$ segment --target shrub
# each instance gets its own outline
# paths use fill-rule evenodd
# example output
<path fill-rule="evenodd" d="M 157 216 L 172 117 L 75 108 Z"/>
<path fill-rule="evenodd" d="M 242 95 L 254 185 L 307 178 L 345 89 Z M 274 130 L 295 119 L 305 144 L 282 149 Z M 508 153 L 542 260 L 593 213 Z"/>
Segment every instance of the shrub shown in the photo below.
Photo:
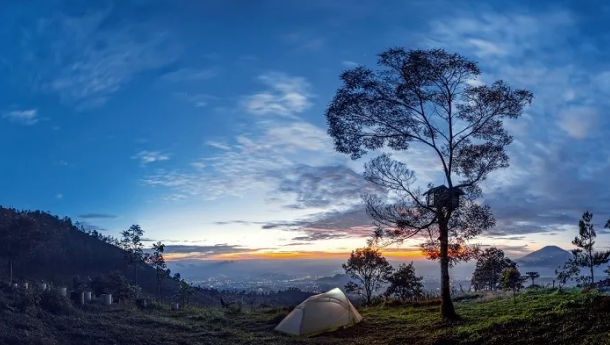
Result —
<path fill-rule="evenodd" d="M 75 310 L 69 300 L 58 292 L 54 290 L 49 290 L 41 293 L 40 303 L 41 307 L 45 310 L 51 313 L 56 314 L 60 314 L 65 315 L 73 313 Z"/>
<path fill-rule="evenodd" d="M 40 304 L 41 296 L 36 291 L 30 290 L 26 290 L 16 291 L 13 295 L 14 306 L 20 311 L 24 312 L 33 307 L 35 307 Z"/>
<path fill-rule="evenodd" d="M 116 299 L 120 301 L 133 299 L 139 294 L 139 287 L 130 284 L 126 277 L 116 271 L 112 273 L 96 276 L 91 282 L 91 288 L 96 295 L 105 294 L 112 294 L 114 299 Z"/>

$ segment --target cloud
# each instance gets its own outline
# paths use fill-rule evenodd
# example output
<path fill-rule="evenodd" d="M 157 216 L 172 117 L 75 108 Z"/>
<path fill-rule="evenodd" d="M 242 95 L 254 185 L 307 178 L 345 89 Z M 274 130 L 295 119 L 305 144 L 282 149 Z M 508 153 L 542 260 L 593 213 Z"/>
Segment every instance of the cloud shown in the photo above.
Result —
<path fill-rule="evenodd" d="M 150 164 L 155 162 L 166 161 L 170 159 L 171 155 L 160 151 L 150 151 L 144 150 L 135 154 L 131 159 L 139 160 L 142 165 Z"/>
<path fill-rule="evenodd" d="M 569 29 L 575 22 L 570 13 L 562 10 L 549 10 L 533 15 L 516 11 L 495 12 L 482 10 L 475 14 L 465 12 L 461 13 L 458 8 L 458 14 L 453 14 L 451 18 L 445 18 L 432 21 L 430 27 L 430 31 L 423 35 L 422 39 L 427 45 L 436 47 L 440 45 L 452 50 L 463 49 L 480 58 L 486 59 L 516 57 L 523 57 L 533 51 L 540 52 L 549 46 L 563 42 L 566 38 L 557 36 L 558 29 Z"/>
<path fill-rule="evenodd" d="M 305 178 L 313 176 L 313 171 L 317 169 L 331 171 L 327 164 L 338 159 L 339 154 L 334 153 L 330 139 L 322 129 L 309 123 L 298 120 L 286 122 L 263 123 L 257 126 L 258 134 L 242 134 L 235 137 L 233 144 L 224 143 L 216 146 L 220 151 L 193 161 L 188 169 L 164 170 L 160 169 L 142 179 L 145 184 L 168 188 L 173 192 L 167 199 L 182 199 L 190 197 L 201 197 L 207 199 L 214 199 L 224 196 L 242 196 L 249 190 L 261 190 L 278 197 L 305 195 L 306 191 L 301 192 L 279 187 L 286 178 L 296 178 L 300 169 L 311 171 Z M 337 181 L 354 184 L 349 178 L 345 181 Z M 301 161 L 307 161 L 311 164 L 305 165 Z M 326 182 L 322 182 L 313 186 L 320 186 Z M 303 204 L 303 200 L 296 202 Z"/>
<path fill-rule="evenodd" d="M 46 18 L 38 19 L 36 23 L 23 28 L 19 35 L 22 39 L 18 46 L 22 54 L 21 63 L 36 84 L 36 89 L 57 94 L 63 102 L 75 106 L 78 110 L 103 105 L 109 97 L 127 84 L 140 73 L 162 67 L 174 61 L 180 50 L 167 32 L 160 30 L 150 30 L 150 23 L 119 20 L 113 8 L 109 7 L 98 11 L 91 11 L 79 16 L 57 13 Z"/>
<path fill-rule="evenodd" d="M 258 80 L 270 88 L 270 89 L 253 94 L 244 98 L 242 102 L 243 107 L 249 112 L 257 115 L 276 114 L 286 116 L 293 116 L 298 113 L 302 112 L 311 106 L 310 100 L 312 96 L 310 92 L 310 85 L 304 78 L 298 77 L 294 77 L 281 73 L 270 73 L 259 76 Z"/>
<path fill-rule="evenodd" d="M 190 103 L 197 108 L 207 107 L 211 102 L 218 100 L 218 97 L 209 94 L 201 93 L 178 92 L 174 94 L 176 97 L 189 103 Z"/>
<path fill-rule="evenodd" d="M 173 82 L 194 81 L 208 80 L 216 76 L 218 72 L 216 68 L 203 68 L 199 69 L 191 68 L 182 68 L 171 72 L 167 73 L 162 76 L 163 79 Z"/>
<path fill-rule="evenodd" d="M 558 114 L 559 118 L 559 127 L 565 131 L 572 137 L 578 139 L 583 139 L 587 137 L 592 130 L 596 129 L 596 126 L 598 118 L 598 112 L 596 108 L 585 106 L 575 106 L 563 110 Z"/>
<path fill-rule="evenodd" d="M 296 195 L 295 202 L 287 207 L 296 208 L 325 207 L 330 205 L 339 206 L 346 204 L 350 205 L 364 194 L 380 193 L 382 190 L 366 182 L 361 175 L 344 166 L 332 166 L 314 167 L 302 165 L 296 167 L 291 171 L 283 172 L 278 191 L 285 193 L 292 193 Z"/>
<path fill-rule="evenodd" d="M 226 244 L 206 245 L 166 245 L 165 248 L 164 255 L 168 261 L 179 260 L 200 260 L 211 259 L 225 255 L 233 255 L 241 253 L 246 253 L 253 252 L 260 249 L 248 248 L 236 245 L 231 245 L 224 243 Z"/>
<path fill-rule="evenodd" d="M 33 125 L 39 122 L 37 109 L 27 109 L 23 110 L 14 110 L 6 112 L 2 115 L 2 118 L 17 124 L 28 125 Z"/>

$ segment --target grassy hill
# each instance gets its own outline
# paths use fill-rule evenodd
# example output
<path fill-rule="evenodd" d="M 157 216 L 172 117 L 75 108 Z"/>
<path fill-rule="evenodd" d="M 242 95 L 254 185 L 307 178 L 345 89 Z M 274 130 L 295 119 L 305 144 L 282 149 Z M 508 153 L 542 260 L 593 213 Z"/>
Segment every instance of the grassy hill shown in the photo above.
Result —
<path fill-rule="evenodd" d="M 457 299 L 456 308 L 462 319 L 451 325 L 440 320 L 438 302 L 433 300 L 415 305 L 389 305 L 360 308 L 364 321 L 354 327 L 309 338 L 290 337 L 273 332 L 275 325 L 289 312 L 289 308 L 224 309 L 212 307 L 190 307 L 175 312 L 162 304 L 155 304 L 143 310 L 131 304 L 107 306 L 95 305 L 80 307 L 51 308 L 35 305 L 23 308 L 14 304 L 15 297 L 5 290 L 0 298 L 0 343 L 41 344 L 265 344 L 499 344 L 610 344 L 610 297 L 594 292 L 544 290 L 523 292 L 514 299 L 509 295 L 467 295 Z"/>

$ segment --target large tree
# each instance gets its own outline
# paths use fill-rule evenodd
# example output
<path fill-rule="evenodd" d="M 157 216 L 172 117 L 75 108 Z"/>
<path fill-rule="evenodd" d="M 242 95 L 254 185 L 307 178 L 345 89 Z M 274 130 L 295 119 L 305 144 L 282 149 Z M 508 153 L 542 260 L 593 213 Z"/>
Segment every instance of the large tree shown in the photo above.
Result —
<path fill-rule="evenodd" d="M 373 70 L 363 67 L 352 68 L 342 74 L 343 85 L 338 89 L 326 113 L 330 134 L 334 140 L 336 149 L 357 160 L 371 150 L 408 151 L 413 147 L 418 154 L 429 153 L 430 166 L 437 165 L 440 176 L 445 185 L 445 197 L 453 198 L 464 192 L 461 203 L 426 203 L 423 189 L 415 185 L 415 174 L 405 162 L 392 159 L 389 154 L 382 155 L 367 164 L 365 178 L 391 192 L 386 200 L 371 196 L 366 198 L 368 212 L 379 226 L 376 236 L 400 241 L 423 233 L 429 237 L 424 246 L 432 258 L 439 258 L 441 267 L 442 315 L 448 319 L 456 316 L 450 296 L 449 267 L 452 259 L 464 258 L 466 240 L 495 224 L 489 207 L 479 204 L 477 200 L 481 194 L 480 184 L 492 170 L 509 166 L 505 149 L 513 139 L 503 127 L 503 120 L 518 118 L 533 96 L 530 91 L 513 89 L 501 80 L 485 86 L 477 79 L 480 73 L 476 63 L 462 56 L 441 50 L 415 50 L 391 49 L 379 54 L 379 69 Z"/>
<path fill-rule="evenodd" d="M 516 267 L 516 263 L 505 256 L 503 251 L 494 247 L 491 247 L 482 252 L 478 255 L 477 262 L 471 280 L 471 284 L 474 290 L 481 290 L 485 289 L 492 290 L 497 290 L 500 275 L 503 270 L 510 267 Z"/>
<path fill-rule="evenodd" d="M 590 284 L 594 284 L 594 267 L 607 263 L 610 259 L 610 251 L 600 252 L 594 251 L 593 247 L 595 243 L 596 233 L 593 222 L 592 223 L 593 214 L 588 211 L 585 211 L 579 223 L 579 233 L 572 242 L 578 249 L 571 250 L 574 256 L 572 259 L 577 266 L 589 268 L 590 272 Z"/>
<path fill-rule="evenodd" d="M 348 292 L 355 292 L 364 296 L 367 304 L 370 304 L 374 292 L 378 290 L 384 282 L 386 283 L 389 276 L 392 272 L 392 267 L 388 262 L 381 254 L 379 250 L 369 247 L 365 247 L 354 250 L 345 264 L 342 265 L 345 272 L 353 281 L 349 282 L 345 287 Z"/>

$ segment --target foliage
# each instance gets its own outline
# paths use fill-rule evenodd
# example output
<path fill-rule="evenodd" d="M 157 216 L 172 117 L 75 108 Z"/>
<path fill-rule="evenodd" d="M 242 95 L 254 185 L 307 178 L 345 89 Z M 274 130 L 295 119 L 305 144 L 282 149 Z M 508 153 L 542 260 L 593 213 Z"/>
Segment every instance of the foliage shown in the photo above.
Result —
<path fill-rule="evenodd" d="M 143 261 L 144 257 L 143 249 L 143 245 L 141 239 L 143 232 L 142 228 L 138 225 L 132 225 L 126 230 L 122 231 L 121 247 L 125 252 L 126 258 L 129 263 L 134 266 L 134 282 L 137 286 L 138 280 L 138 264 Z"/>
<path fill-rule="evenodd" d="M 408 264 L 400 264 L 397 270 L 390 275 L 389 275 L 387 279 L 390 284 L 385 293 L 388 296 L 395 296 L 399 298 L 403 301 L 414 298 L 423 296 L 423 288 L 422 277 L 417 277 L 415 274 L 415 269 L 412 262 Z"/>
<path fill-rule="evenodd" d="M 589 282 L 591 285 L 595 283 L 594 274 L 594 267 L 607 263 L 610 259 L 610 251 L 601 252 L 597 252 L 592 249 L 595 243 L 596 234 L 592 220 L 593 214 L 587 211 L 586 211 L 579 222 L 579 233 L 572 242 L 578 249 L 571 250 L 574 256 L 573 261 L 575 265 L 582 267 L 587 267 L 590 271 Z"/>
<path fill-rule="evenodd" d="M 195 294 L 196 290 L 189 283 L 184 280 L 182 280 L 181 279 L 179 288 L 177 293 L 177 297 L 181 304 L 186 305 L 189 303 L 191 297 Z"/>
<path fill-rule="evenodd" d="M 110 235 L 104 235 L 102 232 L 98 231 L 99 228 L 91 226 L 85 223 L 81 222 L 75 222 L 74 226 L 80 231 L 92 237 L 93 238 L 106 243 L 119 247 L 121 243 L 117 239 Z"/>
<path fill-rule="evenodd" d="M 505 257 L 503 251 L 494 247 L 491 247 L 480 253 L 477 260 L 476 266 L 471 279 L 471 284 L 475 291 L 484 289 L 491 290 L 497 290 L 500 275 L 503 270 L 509 267 L 515 267 L 516 265 L 513 261 Z"/>
<path fill-rule="evenodd" d="M 516 266 L 511 266 L 504 269 L 499 276 L 498 281 L 501 285 L 503 289 L 508 290 L 513 290 L 513 297 L 517 291 L 523 288 L 523 283 L 526 278 L 521 276 L 519 271 Z"/>
<path fill-rule="evenodd" d="M 42 243 L 44 235 L 39 225 L 28 212 L 20 211 L 22 212 L 13 212 L 5 214 L 9 219 L 5 219 L 0 225 L 0 238 L 2 238 L 2 252 L 8 259 L 10 282 L 13 282 L 13 276 L 14 262 L 21 257 L 34 251 L 38 245 Z"/>
<path fill-rule="evenodd" d="M 563 266 L 555 270 L 555 272 L 559 285 L 559 289 L 561 289 L 570 281 L 574 279 L 579 276 L 580 270 L 573 260 L 568 260 Z"/>
<path fill-rule="evenodd" d="M 443 316 L 453 318 L 455 314 L 450 300 L 449 277 L 450 260 L 471 258 L 465 242 L 495 224 L 490 208 L 477 202 L 482 192 L 478 185 L 494 170 L 508 166 L 508 157 L 504 149 L 513 140 L 503 127 L 503 120 L 518 118 L 527 104 L 532 101 L 532 93 L 526 90 L 514 90 L 501 80 L 489 85 L 474 84 L 480 73 L 477 63 L 457 54 L 451 54 L 439 49 L 406 51 L 402 49 L 390 49 L 378 55 L 380 70 L 375 71 L 364 67 L 358 67 L 342 73 L 343 85 L 338 89 L 326 113 L 330 134 L 334 140 L 336 150 L 351 155 L 352 159 L 358 159 L 368 152 L 386 147 L 395 151 L 407 151 L 411 146 L 427 150 L 439 163 L 450 197 L 466 192 L 459 205 L 428 205 L 424 199 L 424 191 L 415 185 L 415 172 L 409 169 L 405 163 L 394 160 L 387 154 L 377 157 L 365 166 L 365 179 L 389 192 L 386 200 L 374 195 L 366 196 L 367 210 L 378 226 L 375 236 L 378 240 L 384 238 L 392 242 L 412 237 L 425 230 L 429 240 L 421 247 L 441 262 L 441 294 L 443 298 Z"/>
<path fill-rule="evenodd" d="M 138 295 L 139 291 L 138 287 L 129 283 L 128 279 L 123 275 L 118 272 L 112 272 L 107 274 L 99 275 L 93 278 L 90 284 L 93 291 L 96 295 L 105 294 L 112 294 L 114 299 L 121 301 L 134 299 Z"/>
<path fill-rule="evenodd" d="M 57 290 L 53 289 L 49 289 L 41 293 L 40 303 L 41 307 L 45 310 L 53 314 L 66 315 L 74 313 L 74 308 L 70 302 L 68 298 L 60 294 Z"/>
<path fill-rule="evenodd" d="M 353 251 L 345 264 L 342 265 L 345 272 L 351 278 L 355 280 L 347 284 L 345 287 L 348 292 L 352 292 L 360 294 L 364 296 L 367 303 L 370 303 L 373 295 L 381 286 L 384 283 L 388 281 L 388 277 L 392 272 L 392 267 L 388 262 L 381 254 L 378 250 L 371 247 L 359 248 Z"/>

